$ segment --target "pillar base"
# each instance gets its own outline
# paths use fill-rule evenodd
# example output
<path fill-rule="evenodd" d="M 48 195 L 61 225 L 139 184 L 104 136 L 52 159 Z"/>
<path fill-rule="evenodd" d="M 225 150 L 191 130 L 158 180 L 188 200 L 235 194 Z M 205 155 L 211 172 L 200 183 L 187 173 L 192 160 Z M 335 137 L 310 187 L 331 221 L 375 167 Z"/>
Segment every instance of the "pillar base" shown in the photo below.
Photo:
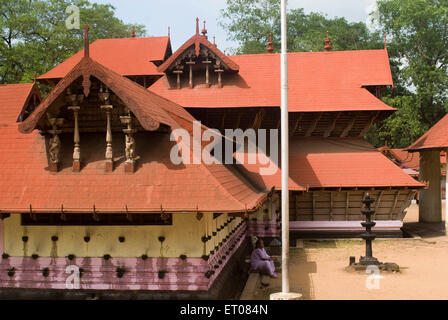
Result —
<path fill-rule="evenodd" d="M 124 165 L 124 172 L 127 174 L 133 174 L 135 169 L 135 162 L 125 162 Z"/>
<path fill-rule="evenodd" d="M 285 293 L 281 292 L 279 293 L 275 293 L 270 295 L 270 300 L 301 300 L 302 298 L 302 294 L 298 293 Z"/>
<path fill-rule="evenodd" d="M 113 161 L 106 161 L 105 164 L 105 171 L 106 173 L 110 173 L 113 172 Z"/>
<path fill-rule="evenodd" d="M 79 160 L 75 160 L 74 162 L 73 160 L 73 172 L 80 172 L 81 166 L 80 162 Z"/>
<path fill-rule="evenodd" d="M 58 163 L 56 163 L 50 162 L 49 167 L 49 171 L 55 173 L 59 172 L 58 171 Z"/>

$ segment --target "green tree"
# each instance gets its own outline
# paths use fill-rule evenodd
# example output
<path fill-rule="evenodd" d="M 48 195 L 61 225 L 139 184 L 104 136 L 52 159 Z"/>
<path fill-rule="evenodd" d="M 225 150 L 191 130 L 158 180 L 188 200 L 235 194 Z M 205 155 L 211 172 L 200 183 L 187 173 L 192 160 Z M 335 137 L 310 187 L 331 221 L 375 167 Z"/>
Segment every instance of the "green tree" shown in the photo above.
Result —
<path fill-rule="evenodd" d="M 338 18 L 330 19 L 319 13 L 305 14 L 304 10 L 300 8 L 288 10 L 288 51 L 292 52 L 303 51 L 323 51 L 327 30 L 329 31 L 332 44 L 334 50 L 372 49 L 381 47 L 382 39 L 378 32 L 370 32 L 364 23 L 347 22 L 344 18 Z M 280 0 L 227 0 L 225 9 L 221 11 L 220 25 L 228 31 L 230 40 L 238 41 L 239 46 L 234 52 L 238 54 L 265 53 L 270 31 L 272 32 L 275 51 L 279 51 L 280 47 Z"/>
<path fill-rule="evenodd" d="M 389 105 L 398 109 L 396 113 L 376 126 L 378 133 L 376 137 L 370 132 L 371 139 L 377 139 L 377 144 L 382 144 L 386 141 L 391 145 L 397 147 L 407 147 L 445 115 L 448 107 L 448 0 L 378 0 L 379 27 L 392 38 L 388 46 L 393 70 L 395 89 L 389 93 L 385 99 Z"/>
<path fill-rule="evenodd" d="M 83 45 L 83 26 L 87 23 L 90 27 L 89 37 L 91 41 L 102 38 L 117 38 L 130 37 L 132 26 L 124 23 L 115 16 L 115 8 L 110 5 L 92 4 L 86 0 L 0 0 L 0 83 L 6 83 L 27 82 L 33 79 L 34 73 L 43 74 L 81 49 Z M 66 8 L 71 5 L 76 5 L 80 10 L 80 29 L 69 30 L 66 26 L 66 21 L 70 14 L 66 13 Z M 135 29 L 136 36 L 144 36 L 146 32 L 144 26 L 136 24 Z"/>

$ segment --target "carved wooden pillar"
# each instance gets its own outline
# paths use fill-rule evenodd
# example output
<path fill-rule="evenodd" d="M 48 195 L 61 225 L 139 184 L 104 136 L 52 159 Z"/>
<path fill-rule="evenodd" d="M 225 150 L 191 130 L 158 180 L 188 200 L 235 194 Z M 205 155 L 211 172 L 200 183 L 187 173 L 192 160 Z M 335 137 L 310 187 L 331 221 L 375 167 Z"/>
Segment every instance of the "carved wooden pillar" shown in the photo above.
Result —
<path fill-rule="evenodd" d="M 222 82 L 222 73 L 225 71 L 222 69 L 216 69 L 215 71 L 218 75 L 218 88 L 222 88 L 223 87 Z"/>
<path fill-rule="evenodd" d="M 175 70 L 174 69 L 173 74 L 176 74 L 177 76 L 177 89 L 181 89 L 181 85 L 180 76 L 183 72 L 182 70 Z"/>
<path fill-rule="evenodd" d="M 129 173 L 130 174 L 134 173 L 135 167 L 135 140 L 133 136 L 137 130 L 132 128 L 132 118 L 130 114 L 126 116 L 121 116 L 120 119 L 123 125 L 127 125 L 127 128 L 122 130 L 125 134 L 125 152 L 126 160 L 124 165 L 124 169 L 125 173 Z"/>
<path fill-rule="evenodd" d="M 212 62 L 213 61 L 205 60 L 201 62 L 206 65 L 206 88 L 210 88 L 209 73 L 209 69 L 210 65 Z"/>
<path fill-rule="evenodd" d="M 107 86 L 103 93 L 103 87 L 101 83 L 99 94 L 98 93 L 99 98 L 104 104 L 100 108 L 106 112 L 106 122 L 107 126 L 106 131 L 106 151 L 105 156 L 106 160 L 105 169 L 106 172 L 113 172 L 113 157 L 112 140 L 111 117 L 111 111 L 113 110 L 113 106 L 109 104 L 109 99 L 110 95 Z"/>
<path fill-rule="evenodd" d="M 72 106 L 68 107 L 68 109 L 73 111 L 74 117 L 74 141 L 73 162 L 73 172 L 79 172 L 81 167 L 80 162 L 81 157 L 80 150 L 80 140 L 79 129 L 78 116 L 80 108 L 79 106 Z"/>
<path fill-rule="evenodd" d="M 110 105 L 104 105 L 100 108 L 104 110 L 105 110 L 106 114 L 107 123 L 106 136 L 106 149 L 105 156 L 106 160 L 105 169 L 106 172 L 112 172 L 113 170 L 113 157 L 112 140 L 111 119 L 111 112 L 114 106 Z"/>
<path fill-rule="evenodd" d="M 57 128 L 63 126 L 64 118 L 49 118 L 49 121 L 53 129 L 48 131 L 52 136 L 49 143 L 49 172 L 58 172 L 60 159 L 60 154 L 61 142 L 59 138 L 59 134 L 63 132 Z"/>
<path fill-rule="evenodd" d="M 185 63 L 189 66 L 189 88 L 193 89 L 193 66 L 195 63 L 190 57 L 190 60 Z"/>

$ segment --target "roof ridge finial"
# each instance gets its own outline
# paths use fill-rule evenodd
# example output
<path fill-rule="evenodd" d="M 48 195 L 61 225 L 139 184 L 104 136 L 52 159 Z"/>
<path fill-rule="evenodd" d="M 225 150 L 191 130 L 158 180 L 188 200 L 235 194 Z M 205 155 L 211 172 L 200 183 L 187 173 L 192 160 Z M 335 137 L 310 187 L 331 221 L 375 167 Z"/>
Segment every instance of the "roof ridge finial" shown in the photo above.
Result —
<path fill-rule="evenodd" d="M 384 49 L 387 50 L 387 35 L 388 34 L 384 33 Z"/>
<path fill-rule="evenodd" d="M 215 48 L 217 48 L 215 36 L 213 36 L 213 44 Z"/>
<path fill-rule="evenodd" d="M 331 41 L 329 37 L 329 32 L 327 29 L 327 39 L 325 41 L 326 45 L 325 43 L 324 49 L 327 51 L 331 51 L 332 47 L 331 45 Z"/>
<path fill-rule="evenodd" d="M 132 26 L 132 30 L 131 35 L 132 38 L 135 38 L 135 28 L 136 27 Z"/>
<path fill-rule="evenodd" d="M 34 72 L 34 76 L 33 81 L 34 85 L 37 81 L 37 72 Z"/>
<path fill-rule="evenodd" d="M 269 53 L 273 53 L 274 51 L 274 49 L 272 39 L 272 32 L 269 33 L 269 38 L 267 50 Z"/>
<path fill-rule="evenodd" d="M 168 38 L 170 38 L 170 26 L 168 26 Z"/>
<path fill-rule="evenodd" d="M 84 57 L 89 57 L 89 27 L 86 23 L 84 30 L 85 29 L 84 49 Z"/>
<path fill-rule="evenodd" d="M 199 35 L 199 19 L 197 16 L 196 21 L 196 35 Z"/>
<path fill-rule="evenodd" d="M 206 23 L 205 19 L 204 21 L 204 26 L 201 32 L 205 38 L 207 36 Z"/>

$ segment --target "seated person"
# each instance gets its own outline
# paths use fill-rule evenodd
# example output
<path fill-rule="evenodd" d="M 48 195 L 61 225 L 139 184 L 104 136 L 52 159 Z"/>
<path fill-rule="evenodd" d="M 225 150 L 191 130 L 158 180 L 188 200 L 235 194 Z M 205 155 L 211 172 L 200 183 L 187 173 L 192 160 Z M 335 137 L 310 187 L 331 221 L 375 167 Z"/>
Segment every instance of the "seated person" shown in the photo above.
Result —
<path fill-rule="evenodd" d="M 266 252 L 264 248 L 264 241 L 260 239 L 256 242 L 256 246 L 251 256 L 251 270 L 258 271 L 262 274 L 270 276 L 271 278 L 275 278 L 278 276 L 275 272 L 275 268 L 274 263 L 272 259 Z"/>

